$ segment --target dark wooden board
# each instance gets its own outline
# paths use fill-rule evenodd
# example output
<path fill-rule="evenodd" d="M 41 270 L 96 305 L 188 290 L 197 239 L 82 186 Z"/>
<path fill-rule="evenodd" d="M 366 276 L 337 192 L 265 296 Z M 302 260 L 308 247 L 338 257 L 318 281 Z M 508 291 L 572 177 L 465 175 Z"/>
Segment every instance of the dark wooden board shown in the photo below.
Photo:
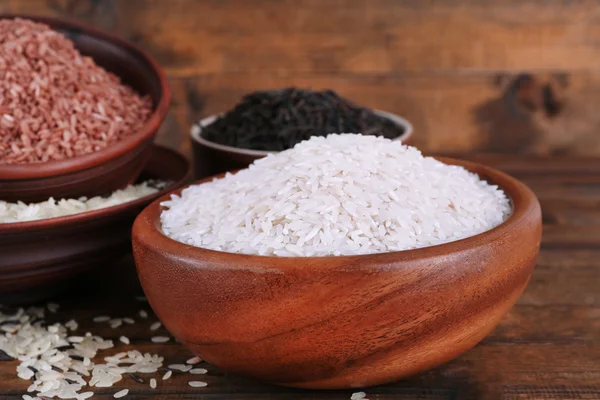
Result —
<path fill-rule="evenodd" d="M 380 400 L 535 400 L 600 399 L 600 220 L 595 204 L 600 204 L 600 180 L 596 173 L 600 168 L 600 159 L 587 159 L 585 163 L 578 159 L 542 157 L 530 159 L 514 156 L 489 156 L 488 161 L 525 180 L 539 195 L 545 214 L 544 239 L 537 267 L 527 288 L 516 305 L 493 332 L 472 350 L 445 365 L 415 377 L 389 385 L 366 389 L 369 398 Z M 153 317 L 143 322 L 136 314 L 139 309 L 149 309 L 147 304 L 134 299 L 140 292 L 131 260 L 127 259 L 93 273 L 76 284 L 72 293 L 57 300 L 61 305 L 60 312 L 52 317 L 63 321 L 73 318 L 79 322 L 81 331 L 91 330 L 103 337 L 117 339 L 122 333 L 130 338 L 134 348 L 164 355 L 167 364 L 183 362 L 191 355 L 177 343 L 153 344 L 148 339 L 154 334 L 148 329 Z M 210 373 L 203 378 L 210 384 L 206 388 L 194 389 L 187 386 L 188 376 L 177 374 L 154 390 L 125 378 L 114 388 L 102 389 L 95 398 L 108 399 L 120 388 L 130 388 L 128 399 L 292 400 L 349 399 L 352 391 L 305 391 L 274 387 L 224 373 L 211 366 L 206 366 Z M 15 377 L 15 362 L 0 363 L 0 399 L 19 400 L 28 383 Z M 132 316 L 137 320 L 136 324 L 113 330 L 105 325 L 93 324 L 92 317 L 103 314 L 119 317 Z M 120 343 L 114 353 L 129 347 Z M 545 168 L 551 171 L 547 174 L 539 173 Z"/>

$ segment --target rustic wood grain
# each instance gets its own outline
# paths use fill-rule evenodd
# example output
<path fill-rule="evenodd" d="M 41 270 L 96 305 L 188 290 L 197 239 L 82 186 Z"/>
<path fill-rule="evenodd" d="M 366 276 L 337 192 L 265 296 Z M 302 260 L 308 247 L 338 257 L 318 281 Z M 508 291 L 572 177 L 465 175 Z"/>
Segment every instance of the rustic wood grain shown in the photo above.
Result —
<path fill-rule="evenodd" d="M 226 110 L 250 90 L 295 85 L 304 87 L 333 88 L 357 102 L 404 115 L 415 125 L 415 144 L 427 151 L 455 153 L 485 151 L 534 154 L 600 154 L 600 118 L 594 107 L 600 102 L 600 28 L 600 8 L 597 0 L 555 1 L 506 1 L 448 0 L 436 2 L 378 0 L 220 1 L 171 0 L 167 2 L 154 0 L 0 0 L 0 12 L 43 14 L 72 18 L 112 31 L 144 47 L 166 68 L 174 88 L 174 106 L 160 134 L 160 142 L 190 154 L 187 133 L 192 122 L 200 116 Z"/>
<path fill-rule="evenodd" d="M 189 143 L 186 137 L 190 125 L 199 118 L 229 110 L 245 93 L 259 89 L 292 86 L 334 89 L 344 96 L 364 105 L 397 113 L 409 119 L 415 127 L 414 145 L 427 151 L 448 153 L 486 151 L 510 153 L 546 154 L 554 152 L 572 154 L 600 154 L 600 121 L 592 104 L 600 103 L 600 93 L 593 88 L 600 86 L 600 75 L 583 72 L 571 74 L 565 107 L 558 116 L 550 118 L 541 110 L 529 110 L 519 102 L 513 88 L 497 83 L 496 74 L 488 73 L 477 74 L 372 76 L 299 74 L 287 76 L 256 74 L 221 74 L 170 80 L 177 100 L 172 109 L 178 116 L 176 126 L 170 126 L 161 132 L 161 141 L 189 152 Z M 172 130 L 183 133 L 176 136 Z"/>
<path fill-rule="evenodd" d="M 76 17 L 114 31 L 147 46 L 176 75 L 234 72 L 264 71 L 388 73 L 398 71 L 445 71 L 459 69 L 547 70 L 552 69 L 596 69 L 600 60 L 598 48 L 600 12 L 595 1 L 580 0 L 567 2 L 562 1 L 516 0 L 491 2 L 450 0 L 439 2 L 376 0 L 288 0 L 284 1 L 262 0 L 249 2 L 244 0 L 210 1 L 180 0 L 163 1 L 153 0 L 3 0 L 1 8 L 19 12 L 31 12 Z"/>
<path fill-rule="evenodd" d="M 538 157 L 532 160 L 514 156 L 488 157 L 492 165 L 502 167 L 536 187 L 543 209 L 547 208 L 560 217 L 544 220 L 546 233 L 537 266 L 527 288 L 516 305 L 489 336 L 476 347 L 462 356 L 436 369 L 394 384 L 368 389 L 369 398 L 380 400 L 561 400 L 580 399 L 597 400 L 600 396 L 600 242 L 593 242 L 586 235 L 600 240 L 600 222 L 592 218 L 586 222 L 594 201 L 600 201 L 600 182 L 591 179 L 564 186 L 561 179 L 546 181 L 536 185 L 536 179 L 545 177 L 540 173 L 545 168 L 551 168 L 549 175 L 561 170 L 573 177 L 589 174 L 600 169 L 600 159 L 579 160 L 562 157 Z M 184 361 L 191 353 L 174 343 L 159 345 L 151 343 L 149 327 L 154 317 L 142 323 L 136 314 L 139 309 L 149 309 L 147 304 L 133 299 L 139 292 L 132 263 L 128 259 L 92 274 L 78 283 L 73 294 L 57 301 L 63 305 L 55 318 L 65 321 L 73 317 L 80 323 L 82 331 L 90 330 L 101 335 L 115 339 L 123 333 L 132 339 L 132 347 L 165 355 L 167 364 Z M 127 379 L 119 383 L 116 388 L 104 389 L 95 398 L 108 400 L 120 388 L 130 388 L 128 399 L 297 400 L 348 399 L 353 391 L 300 391 L 270 386 L 224 373 L 213 367 L 206 366 L 210 373 L 204 377 L 209 383 L 208 388 L 194 389 L 186 386 L 187 378 L 179 373 L 155 390 Z M 0 399 L 19 400 L 28 383 L 15 377 L 15 363 L 0 363 Z M 106 314 L 116 317 L 134 316 L 138 323 L 118 330 L 91 321 L 93 316 Z M 576 234 L 581 227 L 586 227 L 585 234 Z M 114 353 L 128 347 L 120 344 Z M 113 285 L 114 289 L 106 291 L 107 285 Z"/>

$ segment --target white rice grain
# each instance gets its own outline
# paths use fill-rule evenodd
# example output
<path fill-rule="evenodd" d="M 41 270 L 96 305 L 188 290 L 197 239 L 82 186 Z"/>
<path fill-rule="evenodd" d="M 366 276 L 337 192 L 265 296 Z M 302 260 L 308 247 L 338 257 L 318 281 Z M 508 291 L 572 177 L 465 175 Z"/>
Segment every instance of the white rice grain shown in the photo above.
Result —
<path fill-rule="evenodd" d="M 186 361 L 186 364 L 194 365 L 199 363 L 203 361 L 202 360 L 200 357 L 196 356 L 191 358 Z"/>
<path fill-rule="evenodd" d="M 188 382 L 189 386 L 196 388 L 205 387 L 207 386 L 207 383 L 202 381 L 192 381 Z"/>
<path fill-rule="evenodd" d="M 126 396 L 129 392 L 129 390 L 128 389 L 124 389 L 122 390 L 117 392 L 112 396 L 115 398 L 121 398 Z"/>
<path fill-rule="evenodd" d="M 65 322 L 65 327 L 66 327 L 72 331 L 77 330 L 78 326 L 77 322 L 75 320 L 71 320 L 66 323 Z"/>
<path fill-rule="evenodd" d="M 114 346 L 113 342 L 87 332 L 84 336 L 68 336 L 70 328 L 59 323 L 47 326 L 43 321 L 45 314 L 43 309 L 32 307 L 26 310 L 20 308 L 15 314 L 5 314 L 0 311 L 0 326 L 11 326 L 13 333 L 0 334 L 0 349 L 10 356 L 18 360 L 16 371 L 19 378 L 33 381 L 26 390 L 31 399 L 37 399 L 41 396 L 52 398 L 59 398 L 85 400 L 93 395 L 92 391 L 80 393 L 84 386 L 103 388 L 111 387 L 123 379 L 123 373 L 156 373 L 163 364 L 163 358 L 149 353 L 143 354 L 136 350 L 132 350 L 105 357 L 106 364 L 94 363 L 91 359 L 98 356 L 98 351 L 110 349 Z M 42 319 L 34 324 L 29 323 L 33 317 Z M 72 329 L 74 320 L 67 322 Z"/>
<path fill-rule="evenodd" d="M 161 322 L 158 321 L 154 323 L 150 326 L 150 330 L 152 331 L 155 331 L 161 328 L 162 325 Z"/>
<path fill-rule="evenodd" d="M 121 326 L 123 323 L 122 319 L 116 318 L 115 319 L 111 319 L 109 322 L 110 327 L 114 329 L 115 329 Z"/>
<path fill-rule="evenodd" d="M 106 197 L 97 196 L 89 199 L 85 197 L 55 200 L 53 197 L 43 202 L 26 204 L 22 202 L 12 203 L 0 200 L 0 223 L 11 223 L 31 221 L 66 216 L 109 207 L 129 202 L 148 195 L 157 192 L 159 187 L 163 186 L 165 182 L 145 182 L 138 184 L 129 186 L 123 189 L 117 190 Z M 50 312 L 56 312 L 58 309 L 58 305 L 51 303 L 47 305 Z M 95 317 L 94 322 L 105 322 L 104 319 L 97 321 Z"/>
<path fill-rule="evenodd" d="M 185 371 L 186 365 L 182 364 L 170 364 L 172 365 L 168 365 L 168 368 L 172 370 L 182 371 L 183 373 L 184 369 Z"/>
<path fill-rule="evenodd" d="M 191 374 L 196 374 L 200 375 L 205 374 L 208 372 L 206 369 L 202 368 L 194 368 L 196 369 L 192 369 L 188 372 Z"/>
<path fill-rule="evenodd" d="M 343 134 L 311 138 L 288 150 L 257 160 L 246 169 L 206 183 L 191 186 L 161 204 L 166 208 L 160 215 L 163 233 L 177 241 L 193 246 L 232 253 L 303 257 L 368 254 L 414 249 L 455 241 L 487 231 L 502 223 L 511 213 L 510 201 L 502 190 L 461 167 L 445 164 L 430 157 L 425 157 L 415 148 L 380 137 L 365 135 Z"/>
<path fill-rule="evenodd" d="M 48 310 L 53 313 L 56 313 L 58 311 L 59 307 L 59 305 L 55 303 L 48 303 L 47 306 Z"/>

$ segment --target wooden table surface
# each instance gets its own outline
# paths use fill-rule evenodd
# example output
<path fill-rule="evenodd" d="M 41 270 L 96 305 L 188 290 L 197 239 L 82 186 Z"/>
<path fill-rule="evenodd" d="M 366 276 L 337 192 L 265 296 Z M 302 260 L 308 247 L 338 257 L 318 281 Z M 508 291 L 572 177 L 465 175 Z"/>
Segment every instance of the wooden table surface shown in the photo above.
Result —
<path fill-rule="evenodd" d="M 472 350 L 445 365 L 410 379 L 384 386 L 365 389 L 369 399 L 484 400 L 600 399 L 600 159 L 500 156 L 479 158 L 524 180 L 539 196 L 544 212 L 544 236 L 538 264 L 530 283 L 518 302 L 493 333 Z M 148 338 L 158 333 L 150 332 L 149 326 L 154 317 L 143 321 L 137 316 L 138 309 L 149 309 L 147 303 L 134 299 L 140 292 L 131 260 L 127 259 L 104 268 L 80 280 L 69 295 L 56 300 L 62 307 L 52 318 L 64 321 L 75 318 L 83 332 L 88 330 L 117 342 L 120 335 L 131 337 L 131 346 L 119 344 L 115 349 L 99 353 L 104 356 L 130 348 L 156 353 L 165 357 L 165 364 L 180 363 L 192 355 L 177 343 L 153 344 Z M 201 377 L 210 384 L 205 388 L 193 389 L 187 385 L 191 375 L 176 374 L 153 391 L 147 383 L 141 385 L 126 377 L 113 388 L 99 390 L 94 398 L 109 399 L 116 391 L 126 387 L 130 389 L 129 399 L 213 399 L 217 400 L 349 399 L 352 391 L 305 391 L 274 387 L 224 373 L 217 368 L 207 365 L 208 375 Z M 15 377 L 16 362 L 0 362 L 0 399 L 20 399 L 29 383 Z M 93 324 L 92 317 L 102 314 L 118 317 L 134 316 L 136 323 L 113 330 L 105 324 Z"/>

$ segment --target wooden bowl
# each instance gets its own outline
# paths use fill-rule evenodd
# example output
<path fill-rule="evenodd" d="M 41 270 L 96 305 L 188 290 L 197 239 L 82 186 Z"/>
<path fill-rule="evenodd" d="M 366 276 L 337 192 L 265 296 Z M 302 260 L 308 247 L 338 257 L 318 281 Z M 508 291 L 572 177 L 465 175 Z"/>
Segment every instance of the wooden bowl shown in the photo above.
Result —
<path fill-rule="evenodd" d="M 172 182 L 163 190 L 130 202 L 106 208 L 68 216 L 20 223 L 0 223 L 0 303 L 34 301 L 50 296 L 60 290 L 69 279 L 91 268 L 104 265 L 131 251 L 130 233 L 133 222 L 138 213 L 153 200 L 187 182 L 191 174 L 189 163 L 182 155 L 162 147 L 153 146 L 150 159 L 141 175 L 139 180 L 154 179 L 168 180 Z"/>
<path fill-rule="evenodd" d="M 461 165 L 504 189 L 513 201 L 513 212 L 507 221 L 490 231 L 461 240 L 436 246 L 406 251 L 354 256 L 294 258 L 241 255 L 197 248 L 174 241 L 161 233 L 159 217 L 165 196 L 154 202 L 139 215 L 133 226 L 133 251 L 141 283 L 152 308 L 174 337 L 205 360 L 227 371 L 256 378 L 274 384 L 304 388 L 352 388 L 386 383 L 438 366 L 471 348 L 490 332 L 516 301 L 528 282 L 536 261 L 541 239 L 541 211 L 538 201 L 529 188 L 510 176 L 481 164 L 442 158 L 445 163 Z"/>
<path fill-rule="evenodd" d="M 229 171 L 233 171 L 247 167 L 256 160 L 264 157 L 273 152 L 261 150 L 244 149 L 220 144 L 208 140 L 203 137 L 201 131 L 193 128 L 190 133 L 192 142 L 194 165 L 194 175 L 195 179 L 201 179 L 223 173 Z M 413 128 L 411 123 L 398 115 L 383 111 L 375 110 L 374 112 L 379 115 L 390 120 L 403 129 L 403 134 L 393 140 L 400 140 L 405 144 L 410 144 L 413 132 Z M 218 114 L 200 120 L 198 124 L 201 127 L 205 127 L 213 123 L 218 118 Z"/>
<path fill-rule="evenodd" d="M 135 181 L 152 153 L 152 143 L 159 127 L 166 116 L 171 100 L 171 93 L 164 73 L 158 65 L 147 53 L 130 43 L 108 33 L 77 23 L 55 18 L 30 16 L 0 16 L 0 18 L 21 17 L 48 24 L 51 28 L 65 34 L 82 54 L 92 57 L 97 64 L 120 77 L 122 81 L 141 94 L 150 96 L 153 104 L 153 112 L 141 129 L 120 141 L 97 152 L 64 160 L 25 164 L 0 164 L 0 200 L 33 202 L 42 201 L 50 197 L 65 198 L 84 196 L 94 196 L 113 191 Z"/>

